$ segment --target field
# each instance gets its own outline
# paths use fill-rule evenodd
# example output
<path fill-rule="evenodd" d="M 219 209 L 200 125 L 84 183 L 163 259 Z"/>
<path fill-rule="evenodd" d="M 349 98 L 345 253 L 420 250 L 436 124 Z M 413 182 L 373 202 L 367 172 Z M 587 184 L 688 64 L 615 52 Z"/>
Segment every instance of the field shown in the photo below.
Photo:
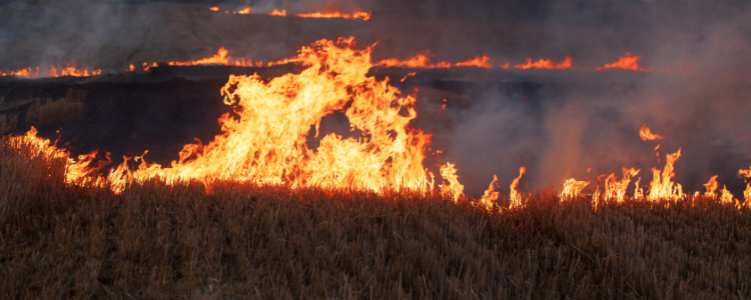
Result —
<path fill-rule="evenodd" d="M 456 203 L 439 196 L 387 191 L 381 195 L 349 190 L 296 189 L 225 182 L 214 183 L 209 190 L 197 182 L 171 186 L 155 181 L 132 185 L 118 196 L 106 190 L 65 185 L 63 160 L 39 155 L 31 145 L 10 145 L 4 136 L 0 149 L 0 295 L 7 299 L 109 298 L 113 299 L 507 299 L 751 299 L 751 210 L 719 205 L 716 199 L 694 198 L 673 202 L 628 201 L 623 204 L 604 204 L 594 210 L 587 198 L 563 202 L 547 191 L 529 196 L 525 208 L 490 212 L 467 201 Z"/>

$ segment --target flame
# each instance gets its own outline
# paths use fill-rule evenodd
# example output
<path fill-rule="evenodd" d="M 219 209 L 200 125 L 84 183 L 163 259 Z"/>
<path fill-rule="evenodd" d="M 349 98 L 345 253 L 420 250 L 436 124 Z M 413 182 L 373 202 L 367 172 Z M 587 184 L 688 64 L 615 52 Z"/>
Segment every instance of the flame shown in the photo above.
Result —
<path fill-rule="evenodd" d="M 744 192 L 744 205 L 750 208 L 751 208 L 751 183 L 747 182 L 747 187 L 745 191 Z M 744 176 L 746 179 L 751 178 L 751 167 L 748 171 L 743 169 L 739 170 L 739 175 Z"/>
<path fill-rule="evenodd" d="M 435 56 L 428 50 L 425 51 L 416 55 L 416 56 L 405 61 L 401 61 L 397 59 L 393 58 L 382 60 L 374 64 L 375 66 L 390 67 L 413 68 L 424 68 L 428 69 L 439 68 L 451 68 L 451 63 L 443 61 L 436 64 L 430 64 L 430 57 Z"/>
<path fill-rule="evenodd" d="M 531 58 L 528 58 L 525 64 L 518 64 L 513 67 L 520 69 L 524 69 L 524 70 L 532 68 L 539 69 L 566 69 L 571 67 L 572 63 L 572 56 L 566 56 L 565 60 L 559 64 L 555 64 L 548 58 L 542 58 L 538 60 L 533 63 Z"/>
<path fill-rule="evenodd" d="M 34 69 L 30 67 L 14 71 L 10 71 L 4 72 L 0 71 L 0 76 L 17 76 L 27 78 L 50 77 L 70 76 L 77 77 L 84 77 L 100 75 L 102 74 L 102 71 L 98 69 L 93 71 L 89 71 L 87 67 L 81 70 L 74 67 L 70 64 L 66 64 L 66 66 L 59 69 L 52 65 L 45 73 L 44 71 L 40 72 L 39 66 Z"/>
<path fill-rule="evenodd" d="M 664 139 L 664 136 L 659 135 L 651 133 L 651 129 L 644 124 L 640 129 L 639 134 L 642 140 L 657 140 Z M 655 151 L 659 148 L 659 144 L 655 149 Z"/>
<path fill-rule="evenodd" d="M 253 181 L 264 184 L 283 184 L 293 186 L 315 186 L 337 188 L 353 188 L 380 191 L 386 188 L 424 190 L 431 184 L 422 165 L 426 145 L 430 143 L 431 135 L 409 128 L 409 122 L 417 116 L 414 109 L 415 95 L 400 97 L 400 90 L 388 84 L 388 78 L 380 81 L 366 75 L 371 67 L 370 60 L 371 47 L 361 50 L 354 49 L 354 38 L 340 38 L 338 42 L 322 40 L 302 49 L 296 59 L 308 68 L 298 74 L 287 74 L 266 82 L 259 75 L 245 76 L 232 76 L 221 91 L 226 104 L 234 106 L 238 119 L 226 114 L 219 119 L 223 133 L 206 145 L 199 142 L 186 145 L 169 167 L 146 163 L 143 157 L 134 159 L 141 162 L 137 170 L 131 170 L 122 165 L 112 177 L 115 187 L 122 187 L 127 180 L 142 180 L 159 177 L 169 182 L 193 179 L 209 184 L 214 180 Z M 317 149 L 308 149 L 306 140 L 312 125 L 317 127 L 323 117 L 343 109 L 353 128 L 362 131 L 362 137 L 345 139 L 333 133 L 322 138 Z M 444 170 L 453 169 L 448 163 Z M 451 188 L 456 191 L 461 187 L 457 185 Z"/>
<path fill-rule="evenodd" d="M 305 18 L 340 18 L 357 20 L 359 19 L 363 21 L 368 21 L 371 17 L 371 11 L 366 12 L 362 11 L 357 11 L 350 14 L 337 12 L 325 13 L 317 12 L 311 13 L 297 14 L 294 16 Z"/>
<path fill-rule="evenodd" d="M 665 199 L 676 200 L 684 196 L 681 185 L 671 181 L 675 174 L 673 171 L 674 169 L 674 164 L 680 156 L 680 149 L 675 153 L 666 155 L 666 164 L 664 169 L 662 172 L 658 169 L 656 167 L 652 169 L 654 177 L 650 185 L 650 190 L 647 199 L 653 201 L 657 201 L 661 199 Z"/>
<path fill-rule="evenodd" d="M 614 172 L 605 179 L 603 199 L 606 200 L 614 200 L 618 203 L 623 203 L 626 195 L 626 191 L 632 177 L 636 176 L 640 171 L 633 168 L 629 169 L 622 167 L 623 177 L 619 182 Z"/>
<path fill-rule="evenodd" d="M 720 203 L 727 205 L 733 204 L 737 202 L 737 200 L 735 200 L 733 195 L 727 190 L 725 185 L 723 185 L 723 189 L 721 190 Z"/>
<path fill-rule="evenodd" d="M 459 183 L 458 178 L 456 174 L 457 170 L 455 169 L 454 164 L 448 163 L 442 165 L 440 169 L 440 173 L 443 179 L 449 183 L 443 185 L 441 191 L 444 195 L 451 198 L 456 202 L 464 197 L 464 186 Z"/>
<path fill-rule="evenodd" d="M 565 180 L 563 186 L 563 190 L 560 195 L 560 198 L 565 199 L 571 199 L 579 197 L 580 193 L 584 188 L 591 183 L 588 181 L 577 181 L 573 178 Z"/>
<path fill-rule="evenodd" d="M 510 186 L 510 201 L 509 208 L 515 208 L 522 207 L 522 197 L 518 190 L 517 189 L 519 182 L 521 178 L 526 172 L 526 167 L 521 166 L 519 172 L 519 176 L 513 180 L 511 185 Z"/>
<path fill-rule="evenodd" d="M 175 61 L 168 62 L 168 65 L 173 66 L 184 66 L 207 65 L 226 65 L 231 66 L 254 67 L 258 67 L 263 66 L 263 62 L 253 62 L 252 60 L 238 59 L 232 59 L 230 55 L 228 50 L 221 46 L 217 51 L 217 52 L 214 56 L 196 60 L 179 62 Z M 148 64 L 144 62 L 144 70 L 148 70 Z M 152 67 L 159 66 L 155 62 Z"/>
<path fill-rule="evenodd" d="M 705 192 L 704 196 L 713 198 L 717 196 L 715 192 L 718 188 L 719 184 L 716 180 L 718 177 L 718 175 L 714 175 L 716 176 L 711 177 L 709 181 L 705 184 L 704 185 L 707 191 Z"/>
<path fill-rule="evenodd" d="M 274 16 L 279 16 L 286 17 L 287 15 L 287 14 L 286 10 L 282 10 L 280 11 L 276 9 L 275 8 L 272 12 L 268 13 L 267 14 L 267 15 Z"/>
<path fill-rule="evenodd" d="M 488 188 L 484 193 L 480 200 L 480 204 L 484 206 L 489 210 L 493 209 L 493 205 L 500 195 L 500 192 L 495 192 L 495 187 L 498 183 L 498 179 L 496 175 L 494 175 L 493 180 L 490 184 Z"/>
<path fill-rule="evenodd" d="M 605 64 L 604 66 L 595 68 L 599 71 L 607 69 L 620 69 L 649 72 L 653 70 L 651 68 L 643 69 L 639 68 L 638 61 L 642 57 L 638 56 L 633 56 L 633 58 L 629 52 L 627 52 L 625 57 L 620 57 L 619 61 L 609 64 Z"/>
<path fill-rule="evenodd" d="M 479 67 L 488 69 L 493 68 L 493 66 L 489 61 L 489 59 L 487 55 L 483 55 L 482 57 L 478 55 L 474 59 L 470 59 L 462 62 L 457 63 L 453 66 L 460 67 Z"/>
<path fill-rule="evenodd" d="M 214 7 L 210 7 L 209 10 L 217 12 L 215 11 L 219 11 L 219 7 L 215 6 Z"/>
<path fill-rule="evenodd" d="M 250 14 L 251 12 L 251 8 L 249 7 L 245 7 L 245 8 L 237 12 L 237 14 Z"/>

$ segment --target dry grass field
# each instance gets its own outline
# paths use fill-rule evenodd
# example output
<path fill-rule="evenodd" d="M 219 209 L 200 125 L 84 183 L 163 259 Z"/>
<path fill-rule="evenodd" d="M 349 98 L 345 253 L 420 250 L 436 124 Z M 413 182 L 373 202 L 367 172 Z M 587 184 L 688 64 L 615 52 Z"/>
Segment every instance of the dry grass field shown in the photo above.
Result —
<path fill-rule="evenodd" d="M 64 185 L 64 161 L 39 155 L 31 145 L 10 145 L 5 137 L 0 145 L 0 296 L 5 299 L 381 299 L 751 299 L 751 210 L 719 205 L 715 199 L 692 198 L 674 203 L 632 202 L 602 205 L 595 211 L 586 199 L 562 202 L 546 192 L 531 196 L 525 208 L 491 213 L 468 202 L 454 203 L 436 196 L 389 192 L 380 195 L 356 191 L 334 191 L 262 186 L 222 182 L 209 189 L 195 182 L 169 186 L 159 182 L 136 183 L 117 196 L 106 190 Z"/>

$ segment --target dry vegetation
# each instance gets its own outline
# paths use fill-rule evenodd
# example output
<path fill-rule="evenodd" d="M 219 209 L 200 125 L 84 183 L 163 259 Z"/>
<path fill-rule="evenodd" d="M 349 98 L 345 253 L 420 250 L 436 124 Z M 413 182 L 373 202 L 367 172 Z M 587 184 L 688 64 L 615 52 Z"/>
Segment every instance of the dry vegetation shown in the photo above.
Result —
<path fill-rule="evenodd" d="M 560 203 L 554 196 L 538 194 L 525 209 L 491 213 L 467 204 L 410 194 L 387 193 L 382 196 L 356 191 L 291 190 L 286 188 L 219 183 L 211 191 L 190 182 L 172 187 L 155 181 L 133 186 L 118 196 L 101 189 L 66 186 L 63 181 L 64 161 L 38 156 L 30 145 L 9 146 L 5 138 L 0 145 L 0 295 L 7 299 L 111 298 L 116 299 L 174 298 L 179 299 L 629 299 L 751 299 L 751 211 L 725 207 L 710 199 L 685 200 L 673 205 L 638 202 L 602 206 L 596 211 L 584 200 Z"/>
<path fill-rule="evenodd" d="M 68 89 L 65 97 L 55 100 L 51 98 L 39 98 L 33 99 L 33 103 L 29 108 L 26 115 L 26 122 L 33 125 L 40 126 L 46 124 L 58 126 L 62 126 L 78 122 L 83 118 L 84 108 L 84 103 L 82 102 L 86 97 L 86 91 L 82 90 Z"/>

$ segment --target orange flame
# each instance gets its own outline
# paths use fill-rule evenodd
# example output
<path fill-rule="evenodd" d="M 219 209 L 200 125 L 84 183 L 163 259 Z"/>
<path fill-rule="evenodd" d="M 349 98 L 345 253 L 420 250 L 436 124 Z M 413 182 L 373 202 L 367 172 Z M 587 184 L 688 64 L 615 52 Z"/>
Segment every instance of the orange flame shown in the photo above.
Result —
<path fill-rule="evenodd" d="M 618 203 L 623 203 L 626 195 L 626 191 L 632 177 L 636 176 L 640 171 L 633 168 L 629 169 L 623 166 L 623 176 L 622 180 L 618 181 L 614 172 L 606 178 L 604 186 L 605 186 L 603 199 L 608 200 L 614 200 Z"/>
<path fill-rule="evenodd" d="M 639 134 L 641 138 L 642 139 L 646 141 L 647 140 L 657 140 L 664 139 L 664 136 L 659 135 L 651 133 L 651 129 L 644 124 L 640 129 Z M 656 151 L 659 147 L 659 144 L 655 149 Z"/>
<path fill-rule="evenodd" d="M 40 72 L 40 68 L 37 66 L 35 70 L 30 67 L 14 71 L 2 72 L 0 70 L 0 76 L 17 76 L 26 78 L 49 77 L 71 76 L 76 77 L 84 77 L 100 75 L 102 74 L 102 71 L 98 69 L 93 71 L 89 71 L 87 67 L 81 70 L 74 67 L 70 64 L 66 64 L 66 66 L 59 69 L 52 65 L 49 70 L 45 72 Z"/>
<path fill-rule="evenodd" d="M 485 206 L 488 210 L 492 209 L 495 202 L 500 196 L 500 192 L 495 192 L 495 188 L 498 182 L 498 178 L 494 174 L 493 179 L 488 188 L 484 193 L 480 200 L 480 205 Z"/>
<path fill-rule="evenodd" d="M 639 68 L 638 61 L 642 57 L 638 56 L 631 56 L 629 52 L 627 52 L 625 57 L 620 57 L 619 61 L 610 64 L 606 64 L 601 67 L 597 67 L 596 70 L 615 69 L 620 69 L 649 72 L 653 70 L 651 68 L 643 69 Z"/>
<path fill-rule="evenodd" d="M 487 55 L 483 55 L 482 57 L 478 55 L 474 59 L 470 59 L 462 62 L 457 63 L 453 66 L 460 67 L 479 67 L 488 69 L 493 68 L 493 66 L 489 61 L 489 59 Z"/>
<path fill-rule="evenodd" d="M 650 185 L 650 189 L 648 197 L 648 200 L 655 201 L 662 199 L 669 199 L 676 200 L 684 196 L 681 185 L 673 182 L 672 179 L 675 175 L 674 170 L 674 164 L 680 156 L 680 149 L 675 153 L 666 155 L 666 164 L 664 169 L 662 172 L 658 169 L 656 167 L 652 169 L 654 177 Z"/>
<path fill-rule="evenodd" d="M 287 74 L 266 82 L 259 75 L 245 76 L 233 76 L 221 91 L 227 105 L 235 105 L 236 119 L 227 114 L 220 118 L 223 133 L 206 145 L 199 143 L 186 145 L 181 152 L 179 160 L 164 168 L 157 164 L 148 165 L 141 156 L 138 170 L 124 171 L 128 167 L 122 167 L 114 179 L 116 187 L 121 187 L 128 179 L 143 180 L 159 176 L 169 182 L 194 179 L 209 183 L 214 180 L 254 181 L 264 184 L 288 184 L 292 186 L 313 186 L 363 189 L 379 191 L 385 188 L 396 189 L 404 188 L 417 190 L 427 188 L 430 183 L 422 164 L 425 148 L 431 139 L 430 135 L 408 127 L 409 122 L 417 116 L 414 109 L 415 96 L 400 97 L 398 89 L 388 84 L 388 79 L 380 81 L 366 75 L 370 67 L 370 47 L 363 50 L 354 50 L 354 38 L 340 38 L 338 42 L 322 40 L 302 49 L 297 57 L 307 68 L 299 74 Z M 317 127 L 323 117 L 343 109 L 353 128 L 364 132 L 362 137 L 345 139 L 333 133 L 323 137 L 317 150 L 308 149 L 306 139 L 312 125 Z"/>
<path fill-rule="evenodd" d="M 436 64 L 430 64 L 430 57 L 435 56 L 428 50 L 425 51 L 416 55 L 416 56 L 405 61 L 401 61 L 394 58 L 382 60 L 374 64 L 376 66 L 390 67 L 413 68 L 424 68 L 428 69 L 439 68 L 451 68 L 451 63 L 443 61 Z"/>
<path fill-rule="evenodd" d="M 560 195 L 560 198 L 565 199 L 571 199 L 579 197 L 580 193 L 584 188 L 591 183 L 588 181 L 577 181 L 573 178 L 565 180 L 563 186 L 563 190 Z"/>
<path fill-rule="evenodd" d="M 210 7 L 209 10 L 214 11 L 219 11 L 219 7 L 215 6 L 214 7 Z"/>
<path fill-rule="evenodd" d="M 705 184 L 704 185 L 707 191 L 705 192 L 704 196 L 713 198 L 717 196 L 715 192 L 718 188 L 719 184 L 716 180 L 718 177 L 718 175 L 714 175 L 716 176 L 711 177 L 709 181 Z"/>
<path fill-rule="evenodd" d="M 442 165 L 440 169 L 440 173 L 442 177 L 448 184 L 442 185 L 441 192 L 446 196 L 452 198 L 456 202 L 464 197 L 464 186 L 459 183 L 458 178 L 456 174 L 457 170 L 454 168 L 454 164 L 448 163 Z"/>
<path fill-rule="evenodd" d="M 249 7 L 247 7 L 237 12 L 237 14 L 250 14 L 251 12 L 251 8 Z"/>
<path fill-rule="evenodd" d="M 275 9 L 271 12 L 266 14 L 268 15 L 275 16 L 279 16 L 286 17 L 287 15 L 287 14 L 286 10 L 282 10 L 280 11 L 276 9 Z"/>
<path fill-rule="evenodd" d="M 310 13 L 306 13 L 296 14 L 295 16 L 299 17 L 308 18 L 337 18 L 352 19 L 356 20 L 359 19 L 363 21 L 368 21 L 371 17 L 371 12 L 357 11 L 351 14 L 337 12 L 325 13 L 318 12 Z"/>
<path fill-rule="evenodd" d="M 528 58 L 525 64 L 518 64 L 513 67 L 520 69 L 528 69 L 532 68 L 539 69 L 566 69 L 571 67 L 572 63 L 572 56 L 566 56 L 565 60 L 559 64 L 555 64 L 548 58 L 542 58 L 538 60 L 533 63 L 531 58 Z"/>
<path fill-rule="evenodd" d="M 745 191 L 744 192 L 744 205 L 751 209 L 751 183 L 747 182 L 747 187 Z M 739 175 L 743 175 L 746 179 L 751 178 L 751 169 L 747 170 L 743 169 L 739 170 Z"/>
<path fill-rule="evenodd" d="M 252 60 L 238 59 L 231 59 L 228 50 L 223 47 L 220 47 L 217 52 L 214 56 L 201 59 L 197 60 L 180 62 L 176 61 L 167 62 L 169 66 L 184 66 L 207 65 L 230 65 L 248 67 L 257 67 L 262 66 L 262 62 L 253 62 Z M 144 70 L 148 70 L 148 64 L 144 62 Z M 153 67 L 156 67 L 158 64 L 154 63 Z"/>
<path fill-rule="evenodd" d="M 520 180 L 522 176 L 526 173 L 526 167 L 520 167 L 519 176 L 513 180 L 510 186 L 510 196 L 509 200 L 510 200 L 509 208 L 518 208 L 522 207 L 522 197 L 517 188 Z"/>

